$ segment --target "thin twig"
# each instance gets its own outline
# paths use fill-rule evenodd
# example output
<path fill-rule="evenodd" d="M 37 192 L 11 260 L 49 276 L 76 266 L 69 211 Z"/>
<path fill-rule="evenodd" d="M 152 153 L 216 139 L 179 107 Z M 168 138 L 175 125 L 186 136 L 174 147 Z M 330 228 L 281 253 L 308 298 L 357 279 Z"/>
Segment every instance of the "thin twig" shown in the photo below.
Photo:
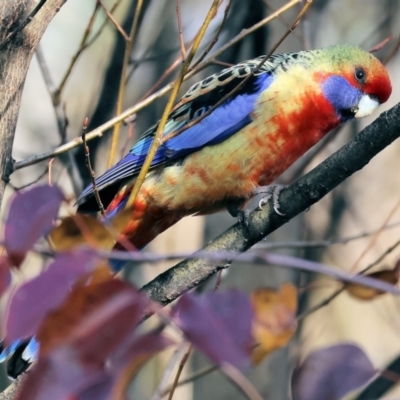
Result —
<path fill-rule="evenodd" d="M 167 76 L 171 74 L 182 62 L 182 55 L 180 54 L 177 58 L 164 72 L 161 76 L 145 94 L 141 99 L 142 100 L 146 99 L 149 96 L 157 89 Z"/>
<path fill-rule="evenodd" d="M 123 121 L 126 126 L 127 124 L 128 128 L 128 132 L 126 138 L 126 140 L 121 150 L 121 159 L 126 153 L 126 152 L 129 142 L 134 136 L 135 127 L 136 119 L 136 114 L 134 114 Z"/>
<path fill-rule="evenodd" d="M 110 21 L 111 21 L 114 26 L 123 37 L 126 42 L 128 42 L 131 40 L 130 39 L 123 28 L 122 27 L 114 17 L 111 12 L 109 12 L 107 8 L 103 3 L 101 0 L 97 0 L 98 4 L 100 4 L 100 5 Z"/>
<path fill-rule="evenodd" d="M 84 148 L 86 165 L 90 175 L 92 182 L 94 194 L 97 203 L 101 214 L 104 218 L 105 216 L 105 211 L 97 188 L 94 170 L 93 169 L 91 165 L 90 154 L 89 146 L 87 145 L 86 138 L 86 134 L 87 128 L 89 121 L 87 116 L 84 121 L 82 132 L 82 140 Z"/>
<path fill-rule="evenodd" d="M 148 53 L 150 49 L 146 51 L 142 57 L 138 59 L 132 58 L 130 60 L 130 65 L 134 65 L 135 66 L 140 65 L 144 63 L 152 62 L 167 58 L 179 50 L 180 47 L 175 47 L 168 50 L 166 50 L 160 53 L 154 55 L 148 56 L 145 54 Z"/>
<path fill-rule="evenodd" d="M 249 35 L 259 29 L 299 3 L 302 0 L 292 0 L 283 6 L 275 13 L 273 13 L 258 23 L 249 28 L 244 30 L 239 34 L 219 49 L 209 58 L 200 64 L 185 76 L 185 80 L 190 78 L 208 66 L 213 64 L 218 57 L 224 52 Z M 86 140 L 89 141 L 95 138 L 100 137 L 108 130 L 131 115 L 136 113 L 153 103 L 156 99 L 160 98 L 170 91 L 173 87 L 173 81 L 152 95 L 126 110 L 90 132 L 86 136 Z M 14 163 L 14 171 L 32 165 L 36 164 L 44 160 L 57 156 L 73 149 L 81 145 L 83 141 L 78 137 L 65 144 L 54 149 L 37 155 L 32 156 L 18 162 Z"/>
<path fill-rule="evenodd" d="M 214 60 L 212 63 L 212 64 L 222 66 L 225 68 L 228 68 L 234 66 L 235 64 L 225 62 L 217 60 Z"/>
<path fill-rule="evenodd" d="M 136 8 L 129 36 L 129 40 L 126 41 L 125 48 L 124 57 L 123 61 L 119 87 L 116 111 L 117 116 L 122 113 L 123 107 L 123 102 L 125 97 L 125 93 L 127 72 L 132 51 L 133 46 L 138 28 L 139 18 L 143 4 L 143 0 L 137 0 Z M 119 123 L 115 124 L 112 136 L 111 145 L 108 161 L 108 169 L 114 164 L 120 133 L 121 127 L 121 122 L 117 122 Z"/>
<path fill-rule="evenodd" d="M 257 249 L 267 250 L 285 248 L 305 248 L 322 247 L 326 247 L 334 245 L 343 245 L 347 244 L 352 241 L 374 235 L 378 232 L 382 230 L 382 226 L 376 230 L 362 233 L 355 235 L 347 237 L 335 239 L 331 239 L 316 241 L 290 241 L 259 243 L 253 247 Z M 384 229 L 389 229 L 397 227 L 400 225 L 400 221 L 386 226 L 385 225 Z"/>
<path fill-rule="evenodd" d="M 332 301 L 340 294 L 345 290 L 344 285 L 339 289 L 338 289 L 332 293 L 329 297 L 326 298 L 319 303 L 309 308 L 297 317 L 297 321 L 299 321 L 327 305 Z"/>
<path fill-rule="evenodd" d="M 219 365 L 214 365 L 212 366 L 206 367 L 200 370 L 188 377 L 177 383 L 177 387 L 190 383 L 202 377 L 219 369 Z M 170 386 L 162 393 L 162 397 L 168 394 L 172 388 L 172 386 Z"/>
<path fill-rule="evenodd" d="M 55 114 L 58 128 L 60 136 L 62 140 L 61 145 L 65 143 L 66 132 L 67 126 L 67 120 L 64 109 L 61 105 L 60 101 L 56 99 L 56 95 L 57 89 L 54 83 L 49 69 L 42 50 L 41 46 L 39 45 L 36 50 L 35 54 L 47 89 L 50 95 L 52 102 L 53 107 Z"/>
<path fill-rule="evenodd" d="M 53 158 L 49 160 L 48 165 L 48 182 L 49 186 L 52 186 L 52 168 L 55 158 Z"/>
<path fill-rule="evenodd" d="M 83 50 L 84 50 L 88 47 L 93 44 L 93 42 L 97 40 L 97 39 L 103 31 L 104 29 L 107 25 L 110 19 L 106 18 L 103 23 L 99 28 L 96 33 L 92 36 L 90 40 L 87 40 L 86 44 L 84 46 Z M 112 7 L 110 8 L 109 13 L 113 13 L 121 3 L 123 1 L 121 0 L 116 0 Z"/>
<path fill-rule="evenodd" d="M 34 17 L 44 5 L 46 2 L 46 0 L 40 0 L 40 1 L 22 23 L 12 32 L 8 35 L 0 45 L 0 51 L 4 49 L 11 41 L 11 40 L 15 38 L 17 34 L 21 32 L 32 20 Z"/>
<path fill-rule="evenodd" d="M 13 189 L 13 190 L 17 191 L 22 190 L 40 181 L 48 172 L 48 167 L 46 167 L 44 171 L 36 178 L 28 183 L 17 187 L 13 186 L 10 182 L 9 184 Z"/>
<path fill-rule="evenodd" d="M 152 400 L 161 400 L 171 389 L 171 387 L 167 388 L 168 383 L 175 368 L 178 363 L 182 358 L 186 352 L 188 343 L 184 340 L 179 343 L 179 344 L 170 359 L 163 372 L 163 375 L 160 382 L 155 391 L 151 399 Z"/>
<path fill-rule="evenodd" d="M 264 3 L 269 10 L 273 12 L 276 11 L 276 7 L 275 7 L 267 0 L 263 0 Z M 280 16 L 278 19 L 283 25 L 286 29 L 290 28 L 290 26 L 288 22 L 286 21 L 284 17 Z M 293 33 L 295 37 L 301 41 L 302 43 L 304 40 L 304 38 L 302 34 L 297 31 L 294 31 Z"/>
<path fill-rule="evenodd" d="M 362 274 L 368 271 L 378 264 L 389 254 L 397 248 L 400 244 L 400 240 L 399 240 L 385 250 L 376 260 L 371 263 L 366 267 L 360 271 L 360 274 Z"/>
<path fill-rule="evenodd" d="M 51 99 L 54 112 L 61 141 L 60 142 L 61 146 L 67 142 L 67 134 L 68 120 L 66 114 L 65 105 L 62 105 L 57 91 L 40 45 L 39 45 L 36 50 L 35 54 L 47 89 Z M 70 153 L 61 157 L 62 162 L 66 168 L 68 175 L 70 179 L 76 195 L 80 193 L 82 188 L 80 175 L 79 175 L 76 161 L 72 154 Z"/>
<path fill-rule="evenodd" d="M 96 3 L 94 10 L 90 18 L 87 26 L 81 40 L 80 45 L 77 51 L 72 58 L 70 63 L 58 87 L 54 92 L 54 97 L 53 102 L 56 104 L 60 102 L 62 93 L 72 71 L 77 61 L 82 53 L 89 45 L 87 41 L 93 27 L 98 10 L 99 12 L 100 6 L 96 1 Z M 96 34 L 98 35 L 93 38 L 91 43 L 93 43 L 95 37 L 97 38 L 102 30 L 101 27 Z"/>
<path fill-rule="evenodd" d="M 387 224 L 400 207 L 400 198 L 395 205 L 389 213 L 382 224 L 381 229 L 376 232 L 371 240 L 352 266 L 350 270 L 354 272 L 357 268 L 357 267 L 363 258 L 376 242 Z"/>
<path fill-rule="evenodd" d="M 212 49 L 219 39 L 219 36 L 224 26 L 228 16 L 230 8 L 231 8 L 232 0 L 229 0 L 226 6 L 224 11 L 224 15 L 220 25 L 214 37 L 209 44 L 197 61 L 189 68 L 189 71 L 194 69 L 197 65 L 199 65 Z"/>
<path fill-rule="evenodd" d="M 172 400 L 173 396 L 174 393 L 178 383 L 178 381 L 185 365 L 191 353 L 193 346 L 190 344 L 187 349 L 179 364 L 177 372 L 175 376 L 174 383 L 173 381 L 172 387 L 169 393 L 168 400 Z"/>
<path fill-rule="evenodd" d="M 393 35 L 389 35 L 389 36 L 368 50 L 368 52 L 372 53 L 376 52 L 380 50 L 384 47 L 391 41 L 393 40 Z"/>
<path fill-rule="evenodd" d="M 328 297 L 323 300 L 319 303 L 311 307 L 304 312 L 300 315 L 299 315 L 297 319 L 300 320 L 329 304 L 333 300 L 340 294 L 345 291 L 346 287 L 344 284 L 341 288 L 335 291 Z M 363 274 L 375 266 L 379 263 L 390 253 L 400 245 L 400 239 L 391 246 L 373 262 L 366 267 L 358 273 L 359 275 Z"/>
<path fill-rule="evenodd" d="M 397 39 L 393 48 L 389 54 L 387 55 L 383 61 L 384 66 L 385 65 L 395 56 L 398 51 L 400 47 L 400 34 L 398 38 L 399 39 Z"/>
<path fill-rule="evenodd" d="M 244 393 L 249 400 L 263 400 L 263 399 L 256 389 L 248 379 L 236 368 L 233 365 L 225 363 L 220 366 L 220 370 Z"/>
<path fill-rule="evenodd" d="M 160 144 L 165 125 L 175 102 L 177 95 L 186 73 L 197 51 L 201 41 L 207 29 L 209 24 L 214 17 L 218 8 L 219 0 L 214 0 L 203 23 L 195 39 L 192 47 L 182 67 L 177 79 L 175 80 L 171 94 L 156 130 L 154 139 L 151 145 L 140 172 L 137 178 L 133 189 L 130 195 L 127 203 L 127 207 L 132 206 L 150 167 L 151 163 Z"/>
<path fill-rule="evenodd" d="M 176 6 L 177 19 L 178 27 L 178 33 L 180 46 L 181 52 L 181 59 L 184 60 L 185 60 L 186 56 L 186 51 L 184 42 L 182 24 L 181 11 L 180 4 L 180 0 L 176 0 L 177 5 Z"/>

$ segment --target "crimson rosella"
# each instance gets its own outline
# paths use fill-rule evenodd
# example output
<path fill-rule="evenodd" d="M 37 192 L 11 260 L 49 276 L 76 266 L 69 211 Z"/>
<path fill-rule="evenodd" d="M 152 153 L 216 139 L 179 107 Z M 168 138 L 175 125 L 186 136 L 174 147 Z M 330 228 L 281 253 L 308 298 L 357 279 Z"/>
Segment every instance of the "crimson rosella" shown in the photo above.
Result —
<path fill-rule="evenodd" d="M 148 174 L 132 208 L 132 218 L 123 233 L 137 249 L 142 248 L 160 233 L 187 215 L 212 213 L 225 208 L 236 214 L 235 205 L 240 206 L 257 193 L 268 192 L 268 186 L 295 161 L 333 128 L 350 119 L 368 116 L 391 95 L 391 83 L 385 67 L 371 54 L 351 45 L 338 45 L 319 50 L 273 55 L 258 69 L 262 57 L 244 62 L 215 74 L 192 86 L 176 105 L 169 118 L 164 130 L 164 136 L 179 130 L 208 111 L 245 78 L 251 76 L 239 91 L 197 123 L 164 143 L 157 151 Z M 147 131 L 124 158 L 96 180 L 101 200 L 106 207 L 108 216 L 112 216 L 124 207 L 153 140 L 157 124 Z M 36 354 L 38 343 L 34 339 L 15 343 L 10 347 L 0 348 L 0 361 L 9 356 L 8 373 L 14 377 L 27 367 Z M 95 212 L 99 209 L 94 196 L 93 186 L 88 186 L 78 200 L 79 212 Z"/>
<path fill-rule="evenodd" d="M 213 75 L 193 85 L 175 106 L 164 129 L 164 136 L 177 131 L 206 112 L 245 78 L 252 75 L 239 91 L 200 121 L 164 143 L 158 149 L 145 180 L 133 206 L 131 221 L 123 232 L 136 248 L 141 248 L 184 216 L 198 214 L 210 214 L 225 208 L 236 214 L 235 205 L 241 206 L 247 199 L 260 192 L 333 128 L 350 119 L 370 115 L 378 105 L 386 101 L 391 93 L 391 84 L 387 71 L 377 58 L 356 46 L 348 45 L 337 45 L 318 50 L 273 55 L 258 69 L 262 57 L 240 63 Z M 112 215 L 124 207 L 153 140 L 157 125 L 147 130 L 124 158 L 95 181 L 108 215 Z M 84 190 L 78 201 L 80 212 L 98 212 L 92 184 Z"/>

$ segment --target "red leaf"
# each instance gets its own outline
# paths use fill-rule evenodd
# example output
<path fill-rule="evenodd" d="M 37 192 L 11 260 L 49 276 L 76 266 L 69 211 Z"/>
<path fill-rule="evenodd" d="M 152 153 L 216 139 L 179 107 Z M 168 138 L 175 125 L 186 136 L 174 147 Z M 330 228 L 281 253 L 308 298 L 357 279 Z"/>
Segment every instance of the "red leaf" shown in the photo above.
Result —
<path fill-rule="evenodd" d="M 37 335 L 38 339 L 41 344 L 40 355 L 48 354 L 57 346 L 69 343 L 79 355 L 82 362 L 95 364 L 113 351 L 126 336 L 134 330 L 140 319 L 147 304 L 146 299 L 131 284 L 114 279 L 107 281 L 80 287 L 75 287 L 63 304 L 59 308 L 46 318 Z"/>
<path fill-rule="evenodd" d="M 236 290 L 231 290 L 225 293 L 209 293 L 198 297 L 189 293 L 180 298 L 174 310 L 178 325 L 193 344 L 215 362 L 220 363 L 226 362 L 239 367 L 248 366 L 252 340 L 251 331 L 253 312 L 248 296 Z"/>
<path fill-rule="evenodd" d="M 347 343 L 342 343 L 337 345 L 318 350 L 310 354 L 300 366 L 296 370 L 292 378 L 292 395 L 294 400 L 318 400 L 322 399 L 339 400 L 348 393 L 365 384 L 375 375 L 376 371 L 371 362 L 364 352 L 358 346 Z"/>
<path fill-rule="evenodd" d="M 55 186 L 39 185 L 23 192 L 17 192 L 11 203 L 8 213 L 5 227 L 4 244 L 8 254 L 14 265 L 18 267 L 24 259 L 26 254 L 32 247 L 38 239 L 51 230 L 52 226 L 52 222 L 57 215 L 61 202 L 65 199 L 59 188 Z"/>
<path fill-rule="evenodd" d="M 11 298 L 7 308 L 6 323 L 6 340 L 9 343 L 16 339 L 21 339 L 29 337 L 35 334 L 39 326 L 48 312 L 58 307 L 69 293 L 72 284 L 81 276 L 94 270 L 98 261 L 97 257 L 92 252 L 78 251 L 68 253 L 58 254 L 53 262 L 46 271 L 19 287 Z"/>
<path fill-rule="evenodd" d="M 39 359 L 22 383 L 22 388 L 18 398 L 26 400 L 63 399 L 72 398 L 86 400 L 108 400 L 119 398 L 114 393 L 123 393 L 130 376 L 138 371 L 139 367 L 155 353 L 161 350 L 169 344 L 169 340 L 154 332 L 135 337 L 133 332 L 140 319 L 147 301 L 137 290 L 127 283 L 117 280 L 109 281 L 75 287 L 62 306 L 51 316 L 47 318 L 38 335 L 41 346 Z M 46 337 L 42 334 L 49 329 Z"/>

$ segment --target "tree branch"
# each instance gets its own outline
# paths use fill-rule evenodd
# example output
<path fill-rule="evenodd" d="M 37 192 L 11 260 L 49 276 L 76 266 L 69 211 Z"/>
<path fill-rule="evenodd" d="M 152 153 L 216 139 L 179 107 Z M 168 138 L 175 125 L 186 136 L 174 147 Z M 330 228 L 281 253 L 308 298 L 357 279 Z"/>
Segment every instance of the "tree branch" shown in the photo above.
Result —
<path fill-rule="evenodd" d="M 253 211 L 250 216 L 248 231 L 237 223 L 205 247 L 203 250 L 213 252 L 224 250 L 225 251 L 244 252 L 294 217 L 311 206 L 351 175 L 362 168 L 376 155 L 400 136 L 400 104 L 397 104 L 378 118 L 344 146 L 314 169 L 289 187 L 281 192 L 280 201 L 280 207 L 285 216 L 280 216 L 275 213 L 270 205 L 266 205 L 262 210 Z M 142 289 L 151 299 L 165 305 L 171 302 L 218 271 L 229 266 L 233 259 L 227 259 L 225 263 L 201 259 L 190 259 L 181 262 L 158 276 L 146 285 Z"/>
<path fill-rule="evenodd" d="M 0 172 L 1 179 L 0 184 L 0 207 L 6 184 L 12 171 L 12 148 L 22 92 L 30 61 L 41 38 L 50 21 L 66 0 L 51 0 L 38 2 L 33 0 L 0 0 L 0 41 L 1 45 L 0 58 Z"/>

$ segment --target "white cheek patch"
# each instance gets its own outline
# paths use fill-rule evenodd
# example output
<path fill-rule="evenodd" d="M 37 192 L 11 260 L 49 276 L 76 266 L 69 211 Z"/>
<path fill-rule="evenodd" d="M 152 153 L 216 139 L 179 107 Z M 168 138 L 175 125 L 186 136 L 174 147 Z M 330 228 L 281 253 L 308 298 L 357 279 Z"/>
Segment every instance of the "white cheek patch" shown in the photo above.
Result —
<path fill-rule="evenodd" d="M 364 94 L 359 102 L 357 111 L 355 114 L 355 118 L 360 118 L 368 116 L 379 106 L 379 102 L 368 95 Z"/>

